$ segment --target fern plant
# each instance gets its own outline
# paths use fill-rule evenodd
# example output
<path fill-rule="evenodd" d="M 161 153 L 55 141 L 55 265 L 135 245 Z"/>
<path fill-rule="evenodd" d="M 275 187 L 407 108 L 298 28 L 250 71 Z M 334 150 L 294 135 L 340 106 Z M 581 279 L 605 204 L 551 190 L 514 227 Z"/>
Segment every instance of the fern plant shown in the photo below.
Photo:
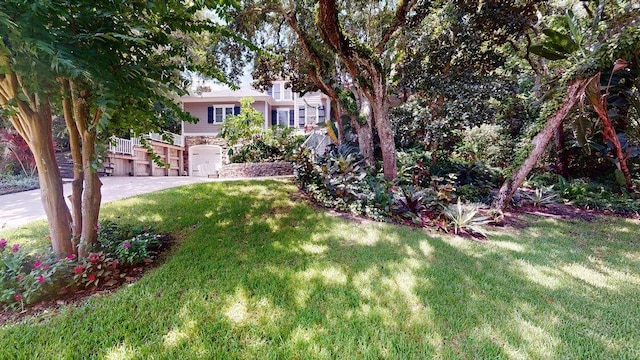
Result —
<path fill-rule="evenodd" d="M 444 209 L 444 214 L 450 221 L 448 225 L 449 227 L 453 227 L 454 233 L 456 235 L 460 232 L 464 232 L 473 235 L 479 235 L 486 238 L 486 233 L 482 227 L 484 225 L 491 221 L 490 217 L 482 216 L 479 211 L 480 207 L 475 204 L 463 204 L 459 198 L 457 202 L 458 203 L 450 205 Z"/>

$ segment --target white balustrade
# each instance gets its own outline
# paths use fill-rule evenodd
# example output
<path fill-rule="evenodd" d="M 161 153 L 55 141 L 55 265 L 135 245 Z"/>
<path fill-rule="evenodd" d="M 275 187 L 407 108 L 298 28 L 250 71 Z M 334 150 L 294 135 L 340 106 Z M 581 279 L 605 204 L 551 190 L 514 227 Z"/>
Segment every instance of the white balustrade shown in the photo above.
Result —
<path fill-rule="evenodd" d="M 140 137 L 135 137 L 131 139 L 125 139 L 116 137 L 112 137 L 112 140 L 109 147 L 109 151 L 113 153 L 127 154 L 131 155 L 135 155 L 134 151 L 134 147 L 142 147 Z M 150 133 L 141 136 L 148 140 L 156 141 L 163 143 L 171 143 L 171 141 L 164 140 L 162 134 L 154 133 Z M 184 145 L 184 139 L 182 135 L 167 132 L 168 138 L 173 140 L 173 145 L 183 147 Z"/>

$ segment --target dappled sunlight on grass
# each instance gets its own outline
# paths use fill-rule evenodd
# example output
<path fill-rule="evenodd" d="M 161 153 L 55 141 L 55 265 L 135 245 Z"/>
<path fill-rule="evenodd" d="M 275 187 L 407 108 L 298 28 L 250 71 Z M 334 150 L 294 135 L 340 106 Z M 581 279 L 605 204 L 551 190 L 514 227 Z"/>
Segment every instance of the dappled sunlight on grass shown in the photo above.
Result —
<path fill-rule="evenodd" d="M 105 359 L 110 360 L 126 360 L 138 358 L 140 355 L 136 349 L 126 343 L 122 343 L 112 349 L 106 354 Z"/>
<path fill-rule="evenodd" d="M 428 260 L 434 259 L 433 258 L 434 250 L 433 246 L 430 245 L 428 241 L 424 240 L 419 242 L 419 248 L 423 256 Z"/>
<path fill-rule="evenodd" d="M 238 324 L 242 324 L 246 321 L 248 316 L 247 305 L 248 300 L 245 293 L 242 289 L 237 289 L 234 295 L 227 296 L 226 303 L 224 313 L 229 320 L 233 323 Z"/>
<path fill-rule="evenodd" d="M 184 342 L 188 341 L 191 336 L 193 336 L 194 329 L 196 328 L 196 322 L 193 320 L 187 320 L 189 321 L 184 321 L 182 325 L 176 328 L 171 329 L 163 338 L 163 346 L 166 348 L 171 348 L 175 347 Z"/>
<path fill-rule="evenodd" d="M 334 266 L 331 266 L 320 269 L 316 268 L 311 268 L 304 271 L 296 275 L 301 281 L 305 282 L 309 282 L 315 280 L 320 280 L 323 285 L 339 284 L 346 284 L 347 280 L 346 274 L 340 269 Z"/>
<path fill-rule="evenodd" d="M 28 225 L 8 230 L 0 230 L 0 238 L 5 238 L 8 242 L 9 245 L 17 243 L 21 244 L 25 250 L 30 251 L 46 246 L 51 242 L 46 238 L 49 234 L 48 224 L 44 221 L 37 221 Z"/>
<path fill-rule="evenodd" d="M 305 243 L 300 246 L 301 250 L 304 252 L 311 254 L 321 254 L 327 251 L 328 250 L 328 246 L 309 243 Z"/>
<path fill-rule="evenodd" d="M 546 287 L 552 289 L 558 288 L 562 284 L 561 279 L 562 275 L 559 270 L 547 266 L 539 265 L 533 265 L 530 263 L 523 260 L 516 260 L 514 263 L 514 270 L 522 272 L 526 277 L 530 281 Z"/>
<path fill-rule="evenodd" d="M 610 284 L 606 275 L 600 272 L 593 269 L 588 268 L 580 264 L 571 264 L 560 267 L 560 269 L 571 276 L 575 278 L 583 281 L 593 286 L 600 288 L 614 289 L 614 287 Z"/>
<path fill-rule="evenodd" d="M 521 244 L 513 242 L 507 241 L 492 241 L 487 245 L 490 247 L 497 247 L 502 249 L 509 250 L 515 252 L 524 252 L 526 248 Z"/>
<path fill-rule="evenodd" d="M 638 353 L 640 318 L 629 314 L 640 313 L 637 237 L 640 226 L 623 219 L 605 219 L 589 223 L 556 221 L 527 216 L 527 229 L 494 229 L 485 243 L 431 231 L 382 223 L 356 222 L 336 217 L 292 199 L 296 190 L 289 180 L 197 184 L 106 205 L 103 217 L 158 227 L 162 231 L 178 234 L 181 241 L 172 256 L 134 285 L 41 322 L 10 325 L 0 328 L 0 342 L 17 345 L 0 351 L 0 358 L 33 358 L 50 353 L 78 359 L 89 353 L 102 358 L 254 358 L 262 359 L 499 358 L 635 358 Z"/>

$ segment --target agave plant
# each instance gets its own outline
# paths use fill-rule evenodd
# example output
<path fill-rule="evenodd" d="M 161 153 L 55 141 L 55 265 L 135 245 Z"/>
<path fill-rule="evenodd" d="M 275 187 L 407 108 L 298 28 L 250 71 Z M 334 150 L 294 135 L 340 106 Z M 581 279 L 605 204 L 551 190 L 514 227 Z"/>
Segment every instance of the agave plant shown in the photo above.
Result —
<path fill-rule="evenodd" d="M 459 198 L 457 202 L 458 203 L 450 205 L 444 209 L 444 213 L 450 221 L 449 226 L 452 227 L 456 236 L 460 231 L 472 234 L 476 234 L 486 238 L 486 234 L 482 226 L 490 222 L 492 220 L 485 216 L 480 215 L 479 209 L 481 208 L 476 204 L 463 204 Z"/>
<path fill-rule="evenodd" d="M 526 200 L 536 207 L 549 205 L 557 202 L 558 198 L 558 194 L 553 191 L 553 185 L 546 188 L 537 188 L 531 193 L 525 193 L 523 194 Z"/>

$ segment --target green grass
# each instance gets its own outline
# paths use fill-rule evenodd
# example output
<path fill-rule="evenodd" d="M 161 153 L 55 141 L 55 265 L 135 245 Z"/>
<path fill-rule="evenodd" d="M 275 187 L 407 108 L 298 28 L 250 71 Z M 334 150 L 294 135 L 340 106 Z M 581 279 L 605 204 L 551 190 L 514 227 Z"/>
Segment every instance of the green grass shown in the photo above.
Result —
<path fill-rule="evenodd" d="M 92 298 L 80 306 L 0 328 L 0 359 L 92 358 L 119 359 L 141 358 L 350 359 L 504 358 L 509 359 L 590 358 L 640 359 L 640 257 L 638 221 L 606 218 L 593 222 L 565 222 L 529 217 L 524 219 L 529 225 L 521 230 L 492 230 L 487 244 L 410 228 L 378 223 L 356 223 L 336 218 L 305 204 L 291 200 L 296 188 L 286 181 L 206 183 L 160 192 L 105 205 L 102 217 L 155 225 L 162 231 L 178 234 L 180 245 L 166 263 L 114 294 Z M 43 234 L 36 228 L 11 232 L 14 237 Z"/>

